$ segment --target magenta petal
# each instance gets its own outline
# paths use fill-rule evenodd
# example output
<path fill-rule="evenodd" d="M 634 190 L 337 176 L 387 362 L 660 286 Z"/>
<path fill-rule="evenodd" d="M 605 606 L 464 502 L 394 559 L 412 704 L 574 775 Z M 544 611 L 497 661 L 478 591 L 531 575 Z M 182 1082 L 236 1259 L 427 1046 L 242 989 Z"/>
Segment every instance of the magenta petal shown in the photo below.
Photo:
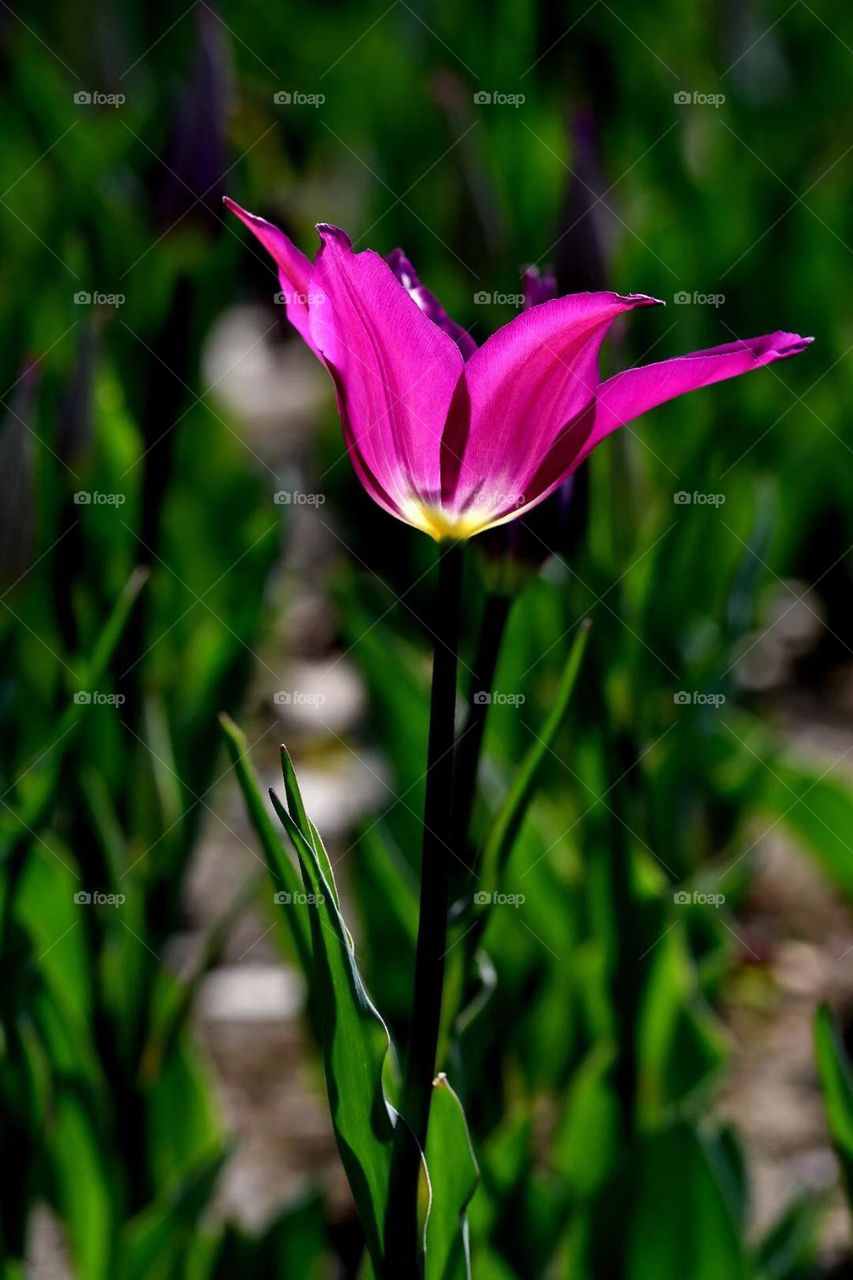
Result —
<path fill-rule="evenodd" d="M 402 250 L 398 248 L 388 255 L 386 261 L 396 277 L 428 318 L 453 339 L 466 361 L 477 350 L 477 344 L 470 334 L 452 319 L 437 299 L 421 282 L 411 262 Z"/>
<path fill-rule="evenodd" d="M 383 259 L 371 250 L 355 253 L 347 236 L 339 229 L 323 224 L 317 227 L 323 244 L 315 264 L 310 286 L 324 297 L 324 303 L 310 309 L 311 338 L 335 377 L 346 443 L 364 487 L 387 509 L 422 528 L 427 527 L 422 508 L 435 505 L 439 499 L 441 438 L 450 402 L 464 365 L 460 351 L 452 339 L 425 315 Z"/>
<path fill-rule="evenodd" d="M 487 517 L 483 525 L 529 508 L 564 478 L 592 429 L 594 400 L 599 381 L 596 357 L 609 327 L 618 316 L 635 307 L 652 305 L 657 301 L 644 295 L 623 296 L 608 292 L 571 295 L 527 309 L 486 341 L 467 363 L 452 406 L 443 444 L 442 481 L 444 505 L 459 512 L 473 509 Z"/>
<path fill-rule="evenodd" d="M 600 441 L 617 428 L 664 402 L 697 389 L 747 372 L 803 351 L 813 340 L 796 334 L 778 331 L 758 338 L 737 341 L 661 362 L 627 370 L 612 377 L 599 387 L 594 428 L 580 456 L 585 457 Z"/>
<path fill-rule="evenodd" d="M 223 197 L 223 202 L 255 235 L 277 264 L 281 288 L 288 318 L 309 346 L 318 354 L 310 337 L 309 306 L 311 299 L 311 276 L 313 269 L 311 262 L 296 247 L 285 234 L 268 221 L 245 210 L 228 197 Z"/>

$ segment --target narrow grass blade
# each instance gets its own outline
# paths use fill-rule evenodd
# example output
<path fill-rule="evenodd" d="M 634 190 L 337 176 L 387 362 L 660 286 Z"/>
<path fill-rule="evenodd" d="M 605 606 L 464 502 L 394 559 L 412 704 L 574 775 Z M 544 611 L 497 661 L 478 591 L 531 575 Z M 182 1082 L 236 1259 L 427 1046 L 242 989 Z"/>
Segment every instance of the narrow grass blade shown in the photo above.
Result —
<path fill-rule="evenodd" d="M 496 889 L 532 797 L 538 771 L 556 736 L 566 714 L 579 672 L 591 625 L 589 619 L 584 619 L 578 629 L 563 670 L 553 704 L 540 734 L 535 740 L 521 764 L 502 808 L 487 839 L 483 855 L 479 888 L 488 893 Z"/>

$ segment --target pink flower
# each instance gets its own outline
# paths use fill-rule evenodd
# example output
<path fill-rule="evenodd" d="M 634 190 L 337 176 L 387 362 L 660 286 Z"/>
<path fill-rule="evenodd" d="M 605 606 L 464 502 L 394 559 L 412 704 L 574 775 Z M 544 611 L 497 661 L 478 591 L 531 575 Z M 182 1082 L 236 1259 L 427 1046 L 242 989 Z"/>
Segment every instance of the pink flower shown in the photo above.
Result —
<path fill-rule="evenodd" d="M 812 340 L 782 331 L 627 370 L 600 382 L 597 355 L 610 327 L 620 315 L 658 301 L 645 295 L 590 292 L 549 299 L 530 306 L 479 345 L 449 317 L 435 297 L 421 284 L 410 262 L 399 249 L 386 260 L 371 250 L 355 253 L 348 235 L 334 226 L 319 224 L 321 248 L 313 265 L 277 227 L 225 200 L 276 260 L 288 318 L 334 378 L 347 449 L 364 488 L 387 512 L 438 539 L 464 539 L 519 516 L 550 495 L 609 433 L 666 400 L 801 352 Z"/>

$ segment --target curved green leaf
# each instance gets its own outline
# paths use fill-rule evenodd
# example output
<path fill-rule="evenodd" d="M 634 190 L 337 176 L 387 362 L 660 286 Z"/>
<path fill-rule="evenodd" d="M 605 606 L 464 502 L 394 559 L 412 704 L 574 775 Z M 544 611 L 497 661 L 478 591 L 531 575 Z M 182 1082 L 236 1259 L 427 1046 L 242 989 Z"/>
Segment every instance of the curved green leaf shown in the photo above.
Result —
<path fill-rule="evenodd" d="M 277 889 L 289 896 L 290 908 L 284 915 L 292 937 L 297 957 L 307 980 L 312 968 L 310 930 L 307 909 L 296 900 L 302 891 L 302 882 L 298 871 L 286 853 L 280 837 L 273 824 L 263 800 L 259 784 L 249 757 L 247 739 L 237 725 L 223 713 L 219 718 L 230 759 L 246 805 L 249 819 L 262 850 L 271 875 L 275 879 Z"/>
<path fill-rule="evenodd" d="M 827 1006 L 822 1005 L 815 1015 L 814 1036 L 818 1074 L 823 1097 L 829 1131 L 840 1162 L 848 1202 L 853 1208 L 853 1071 L 844 1050 L 834 1018 Z"/>
<path fill-rule="evenodd" d="M 308 978 L 321 1041 L 330 1109 L 338 1146 L 377 1273 L 382 1274 L 384 1226 L 391 1162 L 391 1151 L 396 1115 L 387 1101 L 382 1082 L 383 1069 L 391 1041 L 385 1024 L 367 994 L 357 966 L 353 946 L 315 842 L 312 826 L 306 816 L 290 757 L 282 749 L 282 767 L 290 811 L 270 792 L 274 807 L 296 851 L 302 871 L 310 923 L 313 959 Z M 282 910 L 289 913 L 296 903 L 282 903 Z"/>
<path fill-rule="evenodd" d="M 431 1186 L 431 1202 L 426 1227 L 426 1251 L 425 1280 L 470 1280 L 470 1253 L 466 1209 L 479 1183 L 479 1171 L 470 1141 L 464 1112 L 460 1100 L 441 1073 L 433 1083 L 426 1151 L 426 1160 Z"/>

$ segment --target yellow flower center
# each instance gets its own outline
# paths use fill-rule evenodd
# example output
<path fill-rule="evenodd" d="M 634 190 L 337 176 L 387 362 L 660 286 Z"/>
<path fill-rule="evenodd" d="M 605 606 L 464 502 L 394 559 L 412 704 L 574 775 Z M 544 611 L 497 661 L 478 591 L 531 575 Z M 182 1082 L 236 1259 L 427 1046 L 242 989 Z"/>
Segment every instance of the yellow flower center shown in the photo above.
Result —
<path fill-rule="evenodd" d="M 453 512 L 434 505 L 427 504 L 416 498 L 410 498 L 401 507 L 401 514 L 406 521 L 427 534 L 438 542 L 448 540 L 465 541 L 492 523 L 493 513 L 485 509 L 470 509 L 464 512 Z"/>

